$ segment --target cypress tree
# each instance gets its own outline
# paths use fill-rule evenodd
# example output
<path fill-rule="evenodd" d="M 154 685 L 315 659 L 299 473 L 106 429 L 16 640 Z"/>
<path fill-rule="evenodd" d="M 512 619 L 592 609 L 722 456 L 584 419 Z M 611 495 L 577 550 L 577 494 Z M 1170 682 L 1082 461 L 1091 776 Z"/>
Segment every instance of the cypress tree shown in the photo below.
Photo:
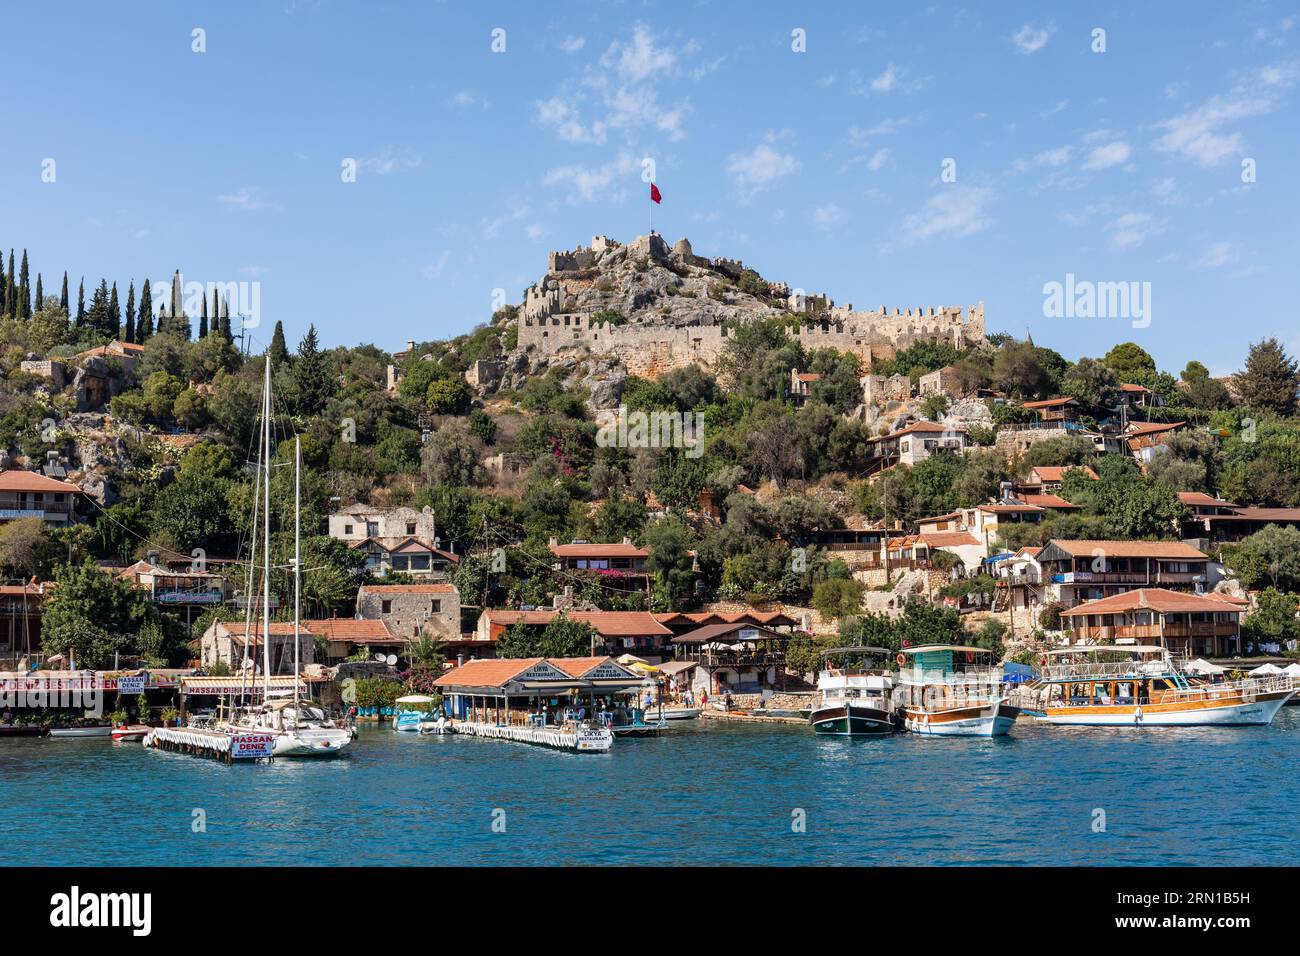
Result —
<path fill-rule="evenodd" d="M 135 296 L 133 278 L 129 284 L 128 294 L 125 313 L 124 342 L 131 343 L 135 343 Z"/>
<path fill-rule="evenodd" d="M 80 280 L 77 312 L 75 321 L 75 325 L 79 327 L 83 326 L 85 321 L 84 275 Z"/>
<path fill-rule="evenodd" d="M 298 347 L 297 356 L 292 368 L 295 385 L 297 410 L 303 414 L 317 414 L 323 410 L 334 391 L 334 384 L 330 372 L 330 357 L 319 349 L 316 329 L 312 324 Z"/>
<path fill-rule="evenodd" d="M 118 333 L 117 319 L 112 315 L 110 308 L 110 295 L 106 279 L 101 279 L 100 285 L 93 293 L 91 305 L 85 316 L 85 325 L 103 334 L 115 337 Z"/>
<path fill-rule="evenodd" d="M 120 339 L 122 332 L 122 319 L 116 283 L 114 280 L 109 301 L 109 321 L 112 335 Z"/>
<path fill-rule="evenodd" d="M 221 328 L 223 336 L 228 344 L 233 344 L 233 335 L 229 315 L 227 301 L 223 298 L 220 305 Z"/>
<path fill-rule="evenodd" d="M 202 297 L 201 311 L 198 329 L 198 337 L 200 340 L 206 337 L 208 333 L 209 318 L 208 313 L 208 305 L 206 296 Z"/>
<path fill-rule="evenodd" d="M 70 315 L 70 306 L 68 286 L 68 279 L 66 269 L 63 275 L 60 299 L 60 306 L 65 316 Z"/>
<path fill-rule="evenodd" d="M 153 333 L 153 317 L 151 293 L 151 283 L 146 278 L 142 283 L 142 287 L 136 331 L 136 343 L 143 344 Z"/>
<path fill-rule="evenodd" d="M 269 355 L 273 371 L 278 369 L 282 364 L 288 360 L 288 352 L 282 322 L 277 320 L 269 349 Z M 314 326 L 310 332 L 314 344 Z"/>
<path fill-rule="evenodd" d="M 212 301 L 211 322 L 210 331 L 213 333 L 219 332 L 221 315 L 217 288 L 214 286 L 212 293 Z"/>
<path fill-rule="evenodd" d="M 30 317 L 31 312 L 29 276 L 27 251 L 24 249 L 21 262 L 19 285 L 18 317 L 26 319 Z"/>
<path fill-rule="evenodd" d="M 35 311 L 41 311 L 43 307 L 44 297 L 43 292 L 42 275 L 38 273 L 35 292 Z"/>

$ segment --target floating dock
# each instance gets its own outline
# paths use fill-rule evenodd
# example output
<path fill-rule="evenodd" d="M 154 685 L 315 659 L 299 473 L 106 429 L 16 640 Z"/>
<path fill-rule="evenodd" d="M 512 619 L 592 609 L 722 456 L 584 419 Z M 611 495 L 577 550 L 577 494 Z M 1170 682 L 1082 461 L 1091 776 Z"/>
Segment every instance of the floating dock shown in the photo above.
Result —
<path fill-rule="evenodd" d="M 193 728 L 153 728 L 143 739 L 143 746 L 196 756 L 212 758 L 229 764 L 237 760 L 273 760 L 273 737 L 268 734 L 250 733 L 231 733 L 223 731 Z"/>
<path fill-rule="evenodd" d="M 611 749 L 614 735 L 607 729 L 578 728 L 571 730 L 553 727 L 536 727 L 467 721 L 453 721 L 447 728 L 457 734 L 494 739 L 502 739 L 582 752 L 602 752 Z"/>

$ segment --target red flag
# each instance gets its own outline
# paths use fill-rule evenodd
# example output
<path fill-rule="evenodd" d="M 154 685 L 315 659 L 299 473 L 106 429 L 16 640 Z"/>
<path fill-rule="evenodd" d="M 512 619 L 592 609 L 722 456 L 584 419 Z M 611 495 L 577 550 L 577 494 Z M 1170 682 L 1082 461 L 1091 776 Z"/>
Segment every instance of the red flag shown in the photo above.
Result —
<path fill-rule="evenodd" d="M 662 196 L 656 184 L 652 182 L 650 185 L 650 199 L 657 204 L 661 203 Z"/>

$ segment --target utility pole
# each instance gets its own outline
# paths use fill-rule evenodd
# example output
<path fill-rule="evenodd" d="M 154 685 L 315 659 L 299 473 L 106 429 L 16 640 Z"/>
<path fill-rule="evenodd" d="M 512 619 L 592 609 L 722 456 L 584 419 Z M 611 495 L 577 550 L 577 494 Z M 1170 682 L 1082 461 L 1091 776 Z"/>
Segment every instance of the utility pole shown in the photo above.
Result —
<path fill-rule="evenodd" d="M 882 481 L 883 535 L 882 541 L 884 570 L 886 575 L 886 587 L 888 587 L 890 580 L 889 549 L 888 483 L 888 477 L 887 472 Z"/>

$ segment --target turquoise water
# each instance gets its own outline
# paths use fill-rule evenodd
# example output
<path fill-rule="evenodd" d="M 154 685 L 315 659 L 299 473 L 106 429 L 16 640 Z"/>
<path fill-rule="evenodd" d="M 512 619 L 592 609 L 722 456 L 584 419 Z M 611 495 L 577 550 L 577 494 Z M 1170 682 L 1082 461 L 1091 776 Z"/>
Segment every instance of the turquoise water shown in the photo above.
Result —
<path fill-rule="evenodd" d="M 568 864 L 1295 864 L 1288 817 L 1300 803 L 1300 708 L 1286 708 L 1270 728 L 1099 730 L 1051 728 L 1023 720 L 1006 740 L 949 740 L 911 736 L 849 740 L 817 737 L 804 727 L 684 722 L 659 739 L 618 741 L 608 755 L 575 754 L 501 741 L 399 735 L 386 728 L 365 727 L 347 759 L 234 766 L 100 740 L 0 739 L 0 865 Z M 1096 808 L 1105 811 L 1105 832 L 1093 832 Z M 196 808 L 206 816 L 206 832 L 193 832 Z M 807 832 L 792 832 L 801 809 Z"/>

